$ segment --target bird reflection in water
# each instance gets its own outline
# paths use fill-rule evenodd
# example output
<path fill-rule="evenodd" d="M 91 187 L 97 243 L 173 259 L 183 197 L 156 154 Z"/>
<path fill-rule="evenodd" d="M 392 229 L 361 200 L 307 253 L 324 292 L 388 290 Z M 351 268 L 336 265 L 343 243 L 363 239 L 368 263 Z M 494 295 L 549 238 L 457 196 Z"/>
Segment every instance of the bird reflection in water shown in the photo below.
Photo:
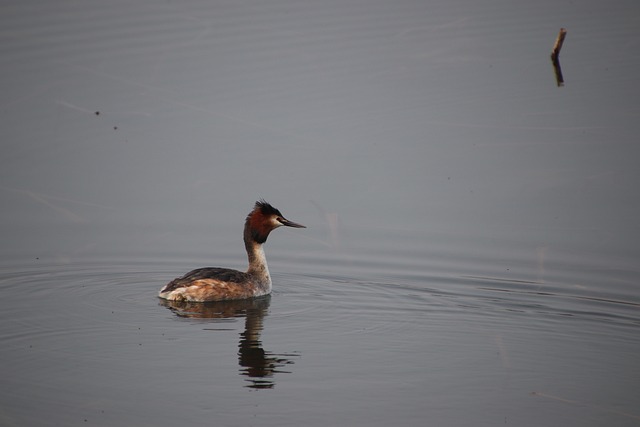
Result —
<path fill-rule="evenodd" d="M 240 333 L 239 349 L 238 353 L 240 367 L 240 374 L 248 377 L 248 387 L 258 389 L 269 389 L 275 386 L 274 374 L 279 373 L 290 373 L 290 371 L 282 370 L 283 366 L 294 364 L 293 357 L 300 357 L 298 353 L 275 354 L 263 349 L 260 335 L 263 329 L 263 320 L 267 313 L 270 303 L 271 295 L 258 298 L 203 303 L 199 302 L 184 302 L 160 300 L 160 304 L 172 310 L 178 317 L 187 318 L 212 319 L 218 322 L 222 322 L 236 318 L 245 317 L 245 327 L 244 332 Z"/>

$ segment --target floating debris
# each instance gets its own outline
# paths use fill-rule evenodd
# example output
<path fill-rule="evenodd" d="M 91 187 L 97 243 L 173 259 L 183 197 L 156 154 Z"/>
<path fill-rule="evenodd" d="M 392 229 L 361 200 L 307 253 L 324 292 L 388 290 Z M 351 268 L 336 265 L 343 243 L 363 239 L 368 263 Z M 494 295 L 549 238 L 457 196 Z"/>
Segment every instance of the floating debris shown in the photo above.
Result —
<path fill-rule="evenodd" d="M 567 32 L 566 28 L 561 28 L 557 37 L 551 54 L 551 58 L 553 65 L 556 78 L 557 86 L 559 87 L 564 86 L 564 81 L 560 64 L 559 59 L 559 54 L 566 36 Z"/>

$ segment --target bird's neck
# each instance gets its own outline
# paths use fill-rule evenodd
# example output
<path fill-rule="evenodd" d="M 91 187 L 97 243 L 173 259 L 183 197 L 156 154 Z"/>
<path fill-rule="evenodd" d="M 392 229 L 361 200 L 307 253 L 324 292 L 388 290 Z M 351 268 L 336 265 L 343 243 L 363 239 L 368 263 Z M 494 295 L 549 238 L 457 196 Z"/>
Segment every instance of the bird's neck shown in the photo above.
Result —
<path fill-rule="evenodd" d="M 265 254 L 262 244 L 257 242 L 253 239 L 251 231 L 245 228 L 244 239 L 245 247 L 247 252 L 249 265 L 248 268 L 247 273 L 257 278 L 262 282 L 266 282 L 270 283 L 271 281 Z"/>

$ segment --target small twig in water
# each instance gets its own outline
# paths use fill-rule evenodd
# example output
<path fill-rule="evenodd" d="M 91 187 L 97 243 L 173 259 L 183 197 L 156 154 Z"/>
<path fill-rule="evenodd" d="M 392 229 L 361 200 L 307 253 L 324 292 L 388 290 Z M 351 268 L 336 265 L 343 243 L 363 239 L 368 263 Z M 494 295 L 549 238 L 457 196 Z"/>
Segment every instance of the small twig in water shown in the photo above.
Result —
<path fill-rule="evenodd" d="M 558 35 L 553 48 L 551 55 L 551 57 L 553 61 L 557 61 L 559 56 L 560 51 L 567 33 L 567 31 L 565 28 L 561 28 Z"/>
<path fill-rule="evenodd" d="M 559 59 L 559 54 L 563 43 L 567 33 L 567 29 L 561 28 L 558 35 L 551 54 L 551 58 L 554 68 L 556 78 L 557 86 L 560 87 L 564 85 L 564 81 L 560 64 Z"/>

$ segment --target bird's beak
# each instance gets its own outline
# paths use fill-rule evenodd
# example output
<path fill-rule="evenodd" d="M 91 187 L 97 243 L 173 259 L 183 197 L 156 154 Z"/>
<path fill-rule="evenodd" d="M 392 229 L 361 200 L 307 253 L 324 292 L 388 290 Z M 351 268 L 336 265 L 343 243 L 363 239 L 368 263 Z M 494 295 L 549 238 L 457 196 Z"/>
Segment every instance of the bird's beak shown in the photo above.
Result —
<path fill-rule="evenodd" d="M 277 219 L 282 225 L 295 228 L 306 228 L 306 226 L 288 220 L 283 217 L 278 217 Z"/>

